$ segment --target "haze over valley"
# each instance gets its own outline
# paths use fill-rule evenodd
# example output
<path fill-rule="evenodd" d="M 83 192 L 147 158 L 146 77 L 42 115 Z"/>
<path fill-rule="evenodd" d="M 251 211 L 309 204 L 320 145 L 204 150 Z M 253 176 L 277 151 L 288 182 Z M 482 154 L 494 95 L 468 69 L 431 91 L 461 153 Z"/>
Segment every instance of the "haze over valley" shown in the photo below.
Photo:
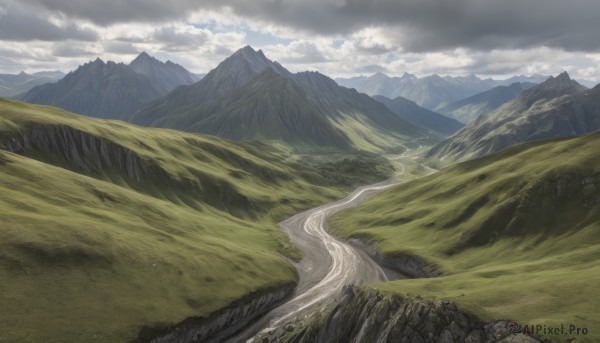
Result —
<path fill-rule="evenodd" d="M 386 342 L 431 343 L 600 342 L 600 262 L 600 46 L 597 4 L 583 0 L 566 3 L 550 0 L 521 2 L 455 1 L 338 1 L 270 2 L 206 1 L 88 2 L 0 0 L 0 342 L 262 342 L 269 343 Z"/>

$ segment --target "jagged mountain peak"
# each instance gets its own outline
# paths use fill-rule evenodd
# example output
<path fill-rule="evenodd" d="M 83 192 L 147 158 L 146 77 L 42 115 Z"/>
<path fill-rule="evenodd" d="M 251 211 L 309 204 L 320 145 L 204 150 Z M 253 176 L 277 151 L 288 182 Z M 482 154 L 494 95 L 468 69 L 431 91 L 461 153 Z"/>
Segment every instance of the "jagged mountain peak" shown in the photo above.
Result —
<path fill-rule="evenodd" d="M 468 75 L 464 77 L 464 79 L 469 80 L 481 80 L 476 74 L 472 73 L 468 74 Z"/>
<path fill-rule="evenodd" d="M 275 63 L 266 57 L 264 53 L 260 50 L 256 51 L 251 46 L 247 45 L 237 51 L 225 60 L 222 64 L 226 65 L 231 64 L 236 65 L 245 64 L 249 66 L 254 73 L 260 72 L 266 68 L 271 66 Z"/>
<path fill-rule="evenodd" d="M 257 52 L 252 46 L 248 45 L 245 46 L 239 49 L 236 53 L 245 53 L 243 52 L 250 53 L 255 53 Z"/>
<path fill-rule="evenodd" d="M 161 62 L 144 51 L 138 55 L 130 64 L 130 66 L 133 66 L 137 64 L 144 63 L 163 63 Z"/>
<path fill-rule="evenodd" d="M 166 94 L 180 85 L 188 85 L 197 81 L 194 75 L 178 65 L 169 66 L 143 52 L 129 65 L 112 61 L 105 62 L 99 58 L 80 66 L 55 84 L 35 87 L 20 98 L 29 102 L 48 105 L 54 105 L 73 112 L 102 118 L 121 119 L 133 113 L 144 104 Z"/>
<path fill-rule="evenodd" d="M 408 73 L 409 72 L 404 72 L 404 73 L 401 77 L 402 80 L 415 79 L 417 79 L 416 75 Z"/>
<path fill-rule="evenodd" d="M 531 88 L 523 93 L 520 98 L 525 105 L 529 106 L 538 100 L 546 100 L 565 95 L 573 95 L 587 90 L 587 87 L 583 86 L 576 81 L 570 78 L 568 72 L 564 72 L 555 77 L 551 75 L 547 80 L 536 86 Z"/>
<path fill-rule="evenodd" d="M 235 52 L 230 56 L 242 56 L 246 58 L 250 58 L 261 57 L 267 59 L 262 50 L 256 50 L 249 45 L 247 45 Z"/>
<path fill-rule="evenodd" d="M 539 86 L 552 87 L 554 87 L 558 85 L 566 85 L 571 84 L 576 81 L 572 79 L 568 73 L 568 72 L 564 71 L 563 72 L 556 76 L 550 76 L 543 82 L 539 84 Z"/>
<path fill-rule="evenodd" d="M 370 80 L 375 80 L 383 82 L 391 78 L 387 75 L 381 72 L 377 72 L 375 73 L 369 77 L 367 78 Z"/>
<path fill-rule="evenodd" d="M 155 84 L 159 85 L 161 92 L 165 94 L 180 85 L 189 85 L 199 80 L 190 72 L 178 64 L 171 62 L 172 61 L 163 62 L 150 55 L 144 51 L 135 58 L 128 66 L 137 73 L 144 75 L 152 80 Z"/>
<path fill-rule="evenodd" d="M 563 72 L 559 74 L 556 78 L 556 80 L 563 81 L 571 81 L 570 75 L 569 75 L 567 71 L 563 71 Z"/>
<path fill-rule="evenodd" d="M 205 77 L 206 81 L 222 85 L 223 83 L 230 84 L 224 88 L 231 90 L 240 86 L 251 77 L 263 71 L 269 67 L 285 78 L 292 80 L 293 74 L 276 62 L 272 61 L 266 57 L 262 50 L 255 51 L 251 46 L 245 46 L 234 53 L 222 62 Z"/>

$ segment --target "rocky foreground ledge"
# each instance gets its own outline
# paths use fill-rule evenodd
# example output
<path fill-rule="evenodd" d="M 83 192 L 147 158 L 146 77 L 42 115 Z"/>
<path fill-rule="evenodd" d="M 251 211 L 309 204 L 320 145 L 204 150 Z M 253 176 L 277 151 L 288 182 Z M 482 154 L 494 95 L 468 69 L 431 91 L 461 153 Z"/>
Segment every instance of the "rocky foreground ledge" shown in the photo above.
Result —
<path fill-rule="evenodd" d="M 336 304 L 330 305 L 327 309 L 255 337 L 254 342 L 263 343 L 279 342 L 284 343 L 374 342 L 383 343 L 389 342 L 422 343 L 483 343 L 492 342 L 513 343 L 522 342 L 532 343 L 541 341 L 524 335 L 512 335 L 509 321 L 497 321 L 485 323 L 474 317 L 460 311 L 453 302 L 446 300 L 439 301 L 419 299 L 405 299 L 378 291 L 374 289 L 351 286 L 344 289 Z"/>
<path fill-rule="evenodd" d="M 206 317 L 190 317 L 180 323 L 169 326 L 147 326 L 142 329 L 137 338 L 130 343 L 201 343 L 214 343 L 221 342 L 263 314 L 280 304 L 293 293 L 295 285 L 294 283 L 271 289 L 254 292 L 245 297 L 234 302 L 228 306 Z"/>

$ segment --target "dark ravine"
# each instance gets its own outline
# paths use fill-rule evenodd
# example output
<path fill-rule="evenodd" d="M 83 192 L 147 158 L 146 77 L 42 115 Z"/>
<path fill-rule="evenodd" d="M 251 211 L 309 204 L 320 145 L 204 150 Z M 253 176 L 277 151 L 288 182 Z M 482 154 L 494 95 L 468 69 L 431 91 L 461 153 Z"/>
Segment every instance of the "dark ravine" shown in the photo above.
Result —
<path fill-rule="evenodd" d="M 428 300 L 417 298 L 410 299 L 381 292 L 374 289 L 349 286 L 343 291 L 336 304 L 305 319 L 290 323 L 258 337 L 254 342 L 269 343 L 279 342 L 284 343 L 366 342 L 447 343 L 464 342 L 469 343 L 500 342 L 509 343 L 524 342 L 533 343 L 541 341 L 524 335 L 511 333 L 511 321 L 502 320 L 485 323 L 475 317 L 459 310 L 453 302 L 446 300 Z"/>
<path fill-rule="evenodd" d="M 436 270 L 434 266 L 427 264 L 417 257 L 405 254 L 392 256 L 384 256 L 373 247 L 356 238 L 352 238 L 348 240 L 349 244 L 365 253 L 384 269 L 390 280 L 409 277 L 410 278 L 428 278 L 440 276 L 442 273 Z"/>
<path fill-rule="evenodd" d="M 285 301 L 292 293 L 295 287 L 295 283 L 253 292 L 244 297 L 233 302 L 228 306 L 210 314 L 206 317 L 190 317 L 175 325 L 164 325 L 146 326 L 141 329 L 137 338 L 131 343 L 192 343 L 201 342 L 206 343 L 221 342 L 249 324 L 258 317 Z"/>

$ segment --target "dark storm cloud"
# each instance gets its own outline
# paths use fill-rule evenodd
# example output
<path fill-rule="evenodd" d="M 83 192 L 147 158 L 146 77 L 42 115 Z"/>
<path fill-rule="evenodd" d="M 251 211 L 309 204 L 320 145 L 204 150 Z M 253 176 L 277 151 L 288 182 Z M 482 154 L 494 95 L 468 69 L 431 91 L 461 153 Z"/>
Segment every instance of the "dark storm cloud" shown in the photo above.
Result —
<path fill-rule="evenodd" d="M 523 48 L 542 45 L 572 50 L 595 50 L 600 48 L 600 25 L 597 16 L 600 11 L 600 1 L 594 0 L 383 0 L 306 0 L 302 1 L 286 0 L 208 0 L 204 1 L 190 0 L 130 0 L 126 1 L 68 0 L 24 0 L 67 15 L 90 20 L 101 25 L 130 21 L 161 22 L 177 19 L 184 19 L 191 11 L 199 9 L 220 9 L 227 7 L 240 16 L 278 24 L 312 33 L 327 35 L 347 34 L 368 26 L 381 26 L 389 28 L 391 34 L 397 35 L 399 46 L 410 51 L 430 51 L 461 47 L 483 50 L 495 48 Z"/>
<path fill-rule="evenodd" d="M 93 41 L 97 39 L 97 34 L 92 30 L 80 27 L 75 24 L 71 23 L 64 26 L 59 26 L 49 21 L 44 12 L 29 6 L 25 6 L 12 2 L 5 2 L 0 0 L 0 40 L 15 41 L 29 41 L 33 40 L 52 41 L 72 40 L 87 41 Z"/>
<path fill-rule="evenodd" d="M 191 11 L 205 7 L 219 7 L 209 1 L 185 0 L 172 0 L 168 1 L 160 0 L 129 0 L 115 1 L 93 0 L 22 0 L 24 2 L 41 6 L 49 10 L 64 13 L 65 15 L 89 20 L 100 25 L 107 25 L 115 23 L 132 22 L 164 22 L 172 20 L 186 18 Z"/>

